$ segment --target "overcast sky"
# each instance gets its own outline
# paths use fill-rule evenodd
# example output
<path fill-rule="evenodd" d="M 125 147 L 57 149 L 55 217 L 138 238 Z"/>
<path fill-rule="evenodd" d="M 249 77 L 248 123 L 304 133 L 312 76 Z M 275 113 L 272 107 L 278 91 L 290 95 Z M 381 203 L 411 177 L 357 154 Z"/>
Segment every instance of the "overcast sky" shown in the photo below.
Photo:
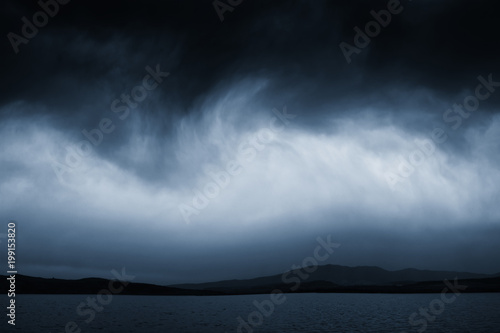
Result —
<path fill-rule="evenodd" d="M 300 1 L 221 1 L 215 9 L 213 1 L 121 1 L 115 5 L 100 1 L 73 1 L 48 8 L 52 15 L 35 14 L 43 9 L 34 1 L 7 0 L 0 5 L 0 25 L 3 35 L 0 53 L 0 213 L 6 233 L 8 220 L 16 220 L 19 274 L 67 278 L 97 277 L 112 278 L 111 270 L 124 268 L 139 281 L 165 284 L 251 277 L 284 272 L 313 253 L 318 235 L 342 244 L 325 263 L 355 266 L 368 265 L 392 269 L 413 268 L 498 273 L 500 248 L 500 97 L 499 26 L 494 1 Z M 34 15 L 40 27 L 30 27 Z"/>

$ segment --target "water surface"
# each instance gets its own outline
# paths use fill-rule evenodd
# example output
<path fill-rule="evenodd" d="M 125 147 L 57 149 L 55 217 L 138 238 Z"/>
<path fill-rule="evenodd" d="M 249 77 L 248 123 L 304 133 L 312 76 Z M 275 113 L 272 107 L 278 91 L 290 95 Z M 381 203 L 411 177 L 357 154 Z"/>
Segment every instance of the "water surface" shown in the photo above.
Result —
<path fill-rule="evenodd" d="M 114 295 L 108 304 L 98 308 L 101 312 L 85 307 L 80 308 L 81 316 L 77 312 L 77 306 L 96 295 L 20 295 L 16 298 L 17 308 L 16 325 L 14 329 L 5 323 L 0 326 L 8 328 L 2 331 L 42 332 L 63 333 L 67 322 L 75 322 L 82 332 L 162 332 L 185 333 L 252 332 L 308 332 L 417 332 L 424 329 L 428 333 L 441 332 L 493 333 L 500 332 L 500 294 L 461 294 L 450 304 L 445 304 L 444 309 L 439 309 L 440 302 L 435 300 L 440 298 L 439 294 L 399 295 L 381 294 L 286 294 L 283 304 L 275 305 L 273 311 L 269 305 L 270 295 L 220 296 L 136 296 Z M 428 319 L 418 313 L 413 319 L 413 325 L 409 322 L 411 314 L 430 307 L 432 303 L 441 313 L 434 315 L 429 311 Z M 254 325 L 246 326 L 237 320 L 238 316 Z M 260 312 L 254 302 L 265 305 Z M 90 321 L 93 312 L 95 317 Z"/>

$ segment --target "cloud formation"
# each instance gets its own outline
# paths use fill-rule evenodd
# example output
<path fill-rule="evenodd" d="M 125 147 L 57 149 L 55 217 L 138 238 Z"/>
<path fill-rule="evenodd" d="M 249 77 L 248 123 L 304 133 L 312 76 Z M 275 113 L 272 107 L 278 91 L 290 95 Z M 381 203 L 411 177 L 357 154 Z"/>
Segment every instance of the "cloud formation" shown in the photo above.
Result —
<path fill-rule="evenodd" d="M 500 93 L 496 84 L 500 79 L 495 38 L 498 29 L 490 1 L 400 2 L 404 9 L 348 64 L 339 45 L 355 39 L 355 29 L 374 19 L 370 12 L 387 8 L 387 1 L 303 1 L 243 2 L 221 22 L 210 1 L 122 2 L 119 6 L 89 1 L 68 3 L 26 44 L 20 45 L 17 55 L 7 37 L 1 47 L 0 134 L 0 216 L 18 221 L 19 257 L 24 274 L 63 277 L 107 276 L 110 269 L 124 267 L 140 281 L 162 283 L 199 282 L 279 273 L 309 254 L 317 236 L 329 234 L 343 247 L 328 262 L 349 265 L 379 265 L 390 270 L 409 267 L 495 273 L 500 270 L 495 260 L 500 250 L 497 240 L 500 231 L 499 184 Z M 8 1 L 2 4 L 2 31 L 21 33 L 23 16 L 30 17 L 41 8 L 28 1 Z M 453 108 L 475 94 L 479 76 L 490 82 L 481 92 L 491 94 L 465 117 Z M 186 221 L 179 206 L 193 204 L 193 199 L 212 182 L 209 201 Z M 276 122 L 276 112 L 285 110 L 294 117 Z M 443 143 L 432 139 L 435 128 L 442 129 Z M 237 161 L 240 172 L 228 173 L 228 163 Z M 399 175 L 395 187 L 387 180 L 387 173 Z M 225 172 L 231 176 L 217 183 L 213 177 Z M 460 117 L 460 126 L 455 129 L 450 117 Z M 154 73 L 169 72 L 156 80 Z"/>

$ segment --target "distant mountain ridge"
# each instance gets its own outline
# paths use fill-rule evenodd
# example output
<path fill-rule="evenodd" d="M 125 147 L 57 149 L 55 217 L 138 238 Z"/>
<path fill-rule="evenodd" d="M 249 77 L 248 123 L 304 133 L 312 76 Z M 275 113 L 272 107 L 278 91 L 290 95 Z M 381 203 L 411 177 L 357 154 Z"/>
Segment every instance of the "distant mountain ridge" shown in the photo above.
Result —
<path fill-rule="evenodd" d="M 75 280 L 71 280 L 48 278 L 34 277 L 18 274 L 15 281 L 16 289 L 16 294 L 96 294 L 103 290 L 109 290 L 111 282 L 116 281 L 99 278 L 86 278 Z M 206 295 L 218 295 L 223 293 L 209 291 L 187 290 L 171 287 L 143 283 L 127 282 L 125 286 L 120 289 L 119 294 L 124 295 L 195 295 L 199 296 Z M 5 293 L 9 288 L 9 282 L 6 276 L 0 275 L 0 286 Z"/>
<path fill-rule="evenodd" d="M 438 281 L 458 279 L 478 279 L 491 278 L 500 276 L 500 274 L 495 275 L 471 273 L 467 272 L 438 271 L 411 269 L 412 268 L 393 271 L 389 271 L 376 266 L 359 266 L 355 267 L 335 265 L 316 266 L 317 268 L 313 273 L 307 273 L 302 269 L 301 273 L 309 276 L 305 279 L 301 279 L 301 282 L 307 282 L 319 281 L 331 283 L 341 286 L 384 286 L 410 284 L 428 281 Z M 286 284 L 288 280 L 293 284 L 291 280 L 300 275 L 299 269 L 280 274 L 250 279 L 238 280 L 229 280 L 205 283 L 189 284 L 176 284 L 169 287 L 173 287 L 186 289 L 209 290 L 227 291 L 233 289 L 240 289 L 253 288 L 268 285 L 277 285 Z"/>
<path fill-rule="evenodd" d="M 206 283 L 190 284 L 180 284 L 165 286 L 143 283 L 130 282 L 118 293 L 122 295 L 163 295 L 175 296 L 188 295 L 192 296 L 262 294 L 270 293 L 277 289 L 285 293 L 423 293 L 437 293 L 442 291 L 445 286 L 444 279 L 468 286 L 463 292 L 500 292 L 500 273 L 491 275 L 462 272 L 420 270 L 414 269 L 406 269 L 395 271 L 389 271 L 379 267 L 367 266 L 353 267 L 334 265 L 316 266 L 316 271 L 307 274 L 303 268 L 286 272 L 282 274 L 242 280 L 230 280 Z M 53 279 L 27 276 L 18 274 L 16 278 L 16 294 L 96 294 L 110 288 L 116 281 L 99 278 L 87 278 L 76 280 Z M 9 282 L 6 276 L 0 275 L 0 287 L 6 292 L 9 288 Z M 314 267 L 309 267 L 310 272 Z"/>

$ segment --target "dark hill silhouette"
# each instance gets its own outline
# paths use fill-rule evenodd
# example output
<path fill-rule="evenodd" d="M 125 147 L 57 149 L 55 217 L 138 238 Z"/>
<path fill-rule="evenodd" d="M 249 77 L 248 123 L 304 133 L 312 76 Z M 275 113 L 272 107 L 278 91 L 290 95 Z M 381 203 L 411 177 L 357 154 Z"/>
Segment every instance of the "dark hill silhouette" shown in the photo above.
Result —
<path fill-rule="evenodd" d="M 419 282 L 430 281 L 442 281 L 445 279 L 452 280 L 456 277 L 459 279 L 478 279 L 495 277 L 495 275 L 480 274 L 464 272 L 437 271 L 410 269 L 406 269 L 394 271 L 390 271 L 374 266 L 364 266 L 354 267 L 335 265 L 325 265 L 323 266 L 317 266 L 317 270 L 310 274 L 303 282 L 320 281 L 328 282 L 342 286 L 378 286 L 405 285 Z M 179 284 L 170 286 L 185 289 L 212 290 L 218 290 L 225 291 L 233 289 L 239 289 L 254 288 L 259 286 L 272 285 L 278 285 L 283 284 L 282 277 L 290 279 L 299 275 L 296 269 L 283 274 L 255 278 L 242 280 L 230 280 L 206 283 L 194 284 Z"/>
<path fill-rule="evenodd" d="M 462 272 L 435 271 L 411 269 L 388 271 L 378 267 L 352 267 L 333 265 L 317 266 L 317 270 L 304 279 L 298 280 L 297 270 L 287 272 L 283 274 L 244 280 L 230 280 L 215 282 L 195 284 L 183 284 L 168 286 L 129 282 L 119 294 L 124 295 L 227 295 L 250 294 L 265 294 L 277 289 L 284 292 L 374 293 L 428 293 L 441 292 L 445 286 L 444 280 L 454 281 L 458 277 L 459 283 L 468 286 L 463 292 L 500 292 L 500 274 L 491 275 Z M 76 280 L 53 279 L 16 275 L 16 294 L 96 294 L 102 290 L 109 288 L 110 282 L 115 281 L 99 278 L 87 278 Z M 0 286 L 5 292 L 9 289 L 7 276 L 0 276 Z M 299 286 L 295 281 L 300 281 Z M 115 286 L 120 286 L 116 281 Z"/>
<path fill-rule="evenodd" d="M 96 294 L 103 289 L 107 290 L 109 287 L 110 280 L 99 278 L 87 278 L 76 280 L 52 279 L 36 277 L 32 277 L 23 275 L 16 275 L 16 294 Z M 129 282 L 119 294 L 124 295 L 214 295 L 221 294 L 220 292 L 191 290 L 185 290 L 178 288 L 154 285 L 154 284 L 137 283 Z M 1 280 L 0 285 L 5 293 L 9 289 L 8 284 L 7 276 L 0 276 Z M 114 284 L 115 288 L 119 288 L 120 282 Z"/>

